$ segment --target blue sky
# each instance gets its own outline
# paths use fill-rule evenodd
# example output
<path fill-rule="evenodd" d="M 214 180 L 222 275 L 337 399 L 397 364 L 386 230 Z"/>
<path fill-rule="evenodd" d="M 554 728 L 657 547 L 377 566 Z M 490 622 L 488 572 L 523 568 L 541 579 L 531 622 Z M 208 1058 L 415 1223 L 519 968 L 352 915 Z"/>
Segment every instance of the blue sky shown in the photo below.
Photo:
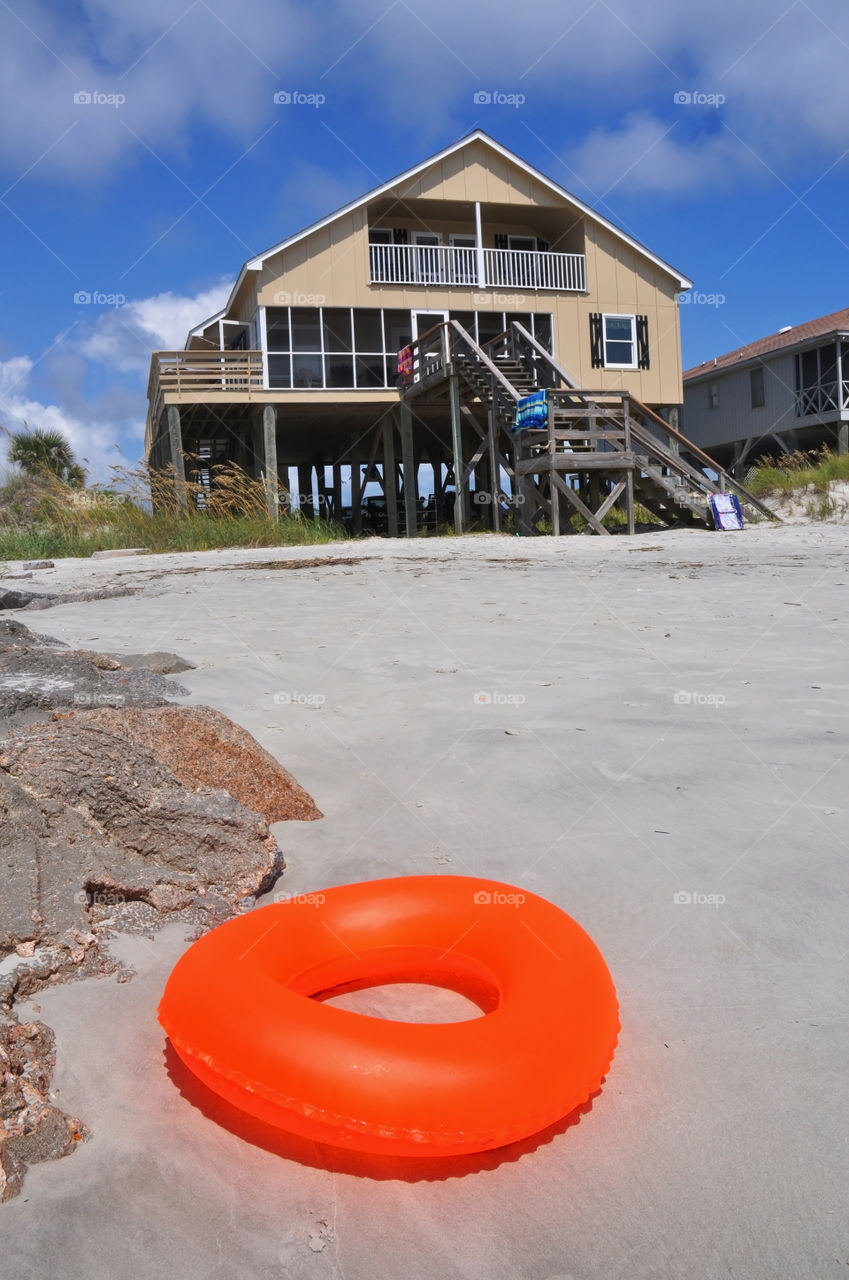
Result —
<path fill-rule="evenodd" d="M 844 0 L 719 0 L 699 6 L 680 0 L 529 0 L 521 5 L 500 0 L 352 0 L 314 4 L 292 0 L 133 0 L 1 1 L 0 8 L 2 303 L 0 310 L 0 424 L 63 427 L 97 478 L 106 479 L 110 462 L 140 457 L 150 350 L 182 345 L 188 328 L 216 309 L 245 259 L 480 127 L 645 243 L 696 282 L 692 299 L 681 311 L 685 367 L 775 330 L 849 305 L 849 9 Z M 274 103 L 280 91 L 312 97 L 312 102 Z M 102 295 L 100 302 L 75 303 L 79 292 Z"/>

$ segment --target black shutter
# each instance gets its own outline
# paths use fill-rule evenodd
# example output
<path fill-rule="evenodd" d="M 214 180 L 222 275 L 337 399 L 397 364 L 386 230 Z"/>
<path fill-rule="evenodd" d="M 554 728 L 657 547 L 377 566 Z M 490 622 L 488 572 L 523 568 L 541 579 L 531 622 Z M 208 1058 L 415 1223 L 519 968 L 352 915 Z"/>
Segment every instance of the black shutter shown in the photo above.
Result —
<path fill-rule="evenodd" d="M 494 239 L 494 246 L 497 250 L 501 249 L 508 250 L 508 236 L 505 234 L 495 234 Z"/>
<path fill-rule="evenodd" d="M 550 243 L 537 237 L 537 252 L 549 252 L 550 248 Z"/>
<path fill-rule="evenodd" d="M 640 370 L 648 370 L 650 366 L 648 331 L 648 317 L 644 315 L 636 317 L 637 357 L 637 365 Z"/>
<path fill-rule="evenodd" d="M 591 313 L 589 318 L 590 322 L 591 364 L 593 368 L 604 367 L 603 322 L 602 313 Z"/>
<path fill-rule="evenodd" d="M 393 244 L 403 245 L 408 243 L 408 233 L 406 229 L 402 228 L 393 228 Z"/>

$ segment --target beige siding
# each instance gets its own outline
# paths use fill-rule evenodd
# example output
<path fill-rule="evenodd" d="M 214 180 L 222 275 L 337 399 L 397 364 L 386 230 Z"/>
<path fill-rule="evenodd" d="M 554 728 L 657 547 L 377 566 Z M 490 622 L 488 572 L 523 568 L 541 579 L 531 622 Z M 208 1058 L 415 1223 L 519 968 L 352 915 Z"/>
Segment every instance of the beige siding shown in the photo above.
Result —
<path fill-rule="evenodd" d="M 260 272 L 248 272 L 239 300 L 239 316 L 250 321 L 258 305 L 317 305 L 439 310 L 499 310 L 553 313 L 555 351 L 562 364 L 587 388 L 625 388 L 652 405 L 676 404 L 682 399 L 677 280 L 589 217 L 577 232 L 587 257 L 587 294 L 564 294 L 535 290 L 486 290 L 487 301 L 476 288 L 373 285 L 369 282 L 368 209 L 363 204 L 266 260 Z M 554 243 L 551 228 L 566 230 L 575 222 L 575 207 L 518 167 L 478 142 L 432 165 L 396 190 L 399 199 L 481 203 L 485 238 L 491 246 L 495 229 L 516 234 L 540 235 Z M 648 371 L 611 371 L 591 367 L 589 316 L 593 311 L 647 315 L 651 365 Z M 450 231 L 474 231 L 474 210 L 467 210 L 465 223 L 452 216 L 424 222 L 447 237 Z M 416 225 L 409 219 L 410 209 L 402 205 L 376 222 L 381 225 Z"/>

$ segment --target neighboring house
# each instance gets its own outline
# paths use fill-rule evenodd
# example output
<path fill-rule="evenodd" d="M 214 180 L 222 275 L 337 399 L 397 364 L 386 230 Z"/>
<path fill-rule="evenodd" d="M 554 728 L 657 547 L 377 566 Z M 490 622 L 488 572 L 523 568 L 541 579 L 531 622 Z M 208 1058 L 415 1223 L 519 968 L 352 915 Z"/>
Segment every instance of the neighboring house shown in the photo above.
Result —
<path fill-rule="evenodd" d="M 827 446 L 845 454 L 849 448 L 849 308 L 800 325 L 784 327 L 776 333 L 685 371 L 682 427 L 690 438 L 722 465 L 739 471 L 760 457 Z"/>
<path fill-rule="evenodd" d="M 192 328 L 183 351 L 156 352 L 151 363 L 146 453 L 153 468 L 182 467 L 185 454 L 195 477 L 205 483 L 212 463 L 234 461 L 265 481 L 276 503 L 278 476 L 285 489 L 289 467 L 298 469 L 301 508 L 349 516 L 355 529 L 361 526 L 365 485 L 375 479 L 383 486 L 390 532 L 397 527 L 397 507 L 405 509 L 408 532 L 419 500 L 415 480 L 422 464 L 433 466 L 434 493 L 445 496 L 474 452 L 475 434 L 487 420 L 484 401 L 466 396 L 462 432 L 446 399 L 417 397 L 414 415 L 404 415 L 397 353 L 411 347 L 418 358 L 424 334 L 462 330 L 481 351 L 518 323 L 538 347 L 553 354 L 575 385 L 607 393 L 627 392 L 664 417 L 683 401 L 677 295 L 691 283 L 670 265 L 547 177 L 479 130 L 244 264 L 223 311 Z M 342 510 L 342 493 L 350 486 L 352 512 Z M 435 369 L 437 356 L 431 349 L 421 368 Z M 471 475 L 460 475 L 460 486 L 473 495 Z M 503 462 L 510 475 L 510 446 L 503 440 Z"/>

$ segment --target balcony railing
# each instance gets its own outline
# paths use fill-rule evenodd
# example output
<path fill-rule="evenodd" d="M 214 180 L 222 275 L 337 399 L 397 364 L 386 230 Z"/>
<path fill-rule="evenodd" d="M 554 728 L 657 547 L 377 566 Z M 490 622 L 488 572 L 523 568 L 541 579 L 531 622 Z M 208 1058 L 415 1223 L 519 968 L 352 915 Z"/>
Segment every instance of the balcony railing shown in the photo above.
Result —
<path fill-rule="evenodd" d="M 849 409 L 849 380 L 843 380 L 841 385 L 834 379 L 798 389 L 795 394 L 797 417 L 819 415 Z"/>
<path fill-rule="evenodd" d="M 148 431 L 157 428 L 164 406 L 169 400 L 176 401 L 186 398 L 201 403 L 206 395 L 235 394 L 240 398 L 252 399 L 252 393 L 263 389 L 263 352 L 250 350 L 234 351 L 210 351 L 160 351 L 152 354 L 148 391 Z"/>
<path fill-rule="evenodd" d="M 424 286 L 452 286 L 481 289 L 504 288 L 582 292 L 586 290 L 585 255 L 505 249 L 483 249 L 483 273 L 478 270 L 478 252 L 474 247 L 370 244 L 369 248 L 371 282 L 377 284 L 408 284 Z"/>

